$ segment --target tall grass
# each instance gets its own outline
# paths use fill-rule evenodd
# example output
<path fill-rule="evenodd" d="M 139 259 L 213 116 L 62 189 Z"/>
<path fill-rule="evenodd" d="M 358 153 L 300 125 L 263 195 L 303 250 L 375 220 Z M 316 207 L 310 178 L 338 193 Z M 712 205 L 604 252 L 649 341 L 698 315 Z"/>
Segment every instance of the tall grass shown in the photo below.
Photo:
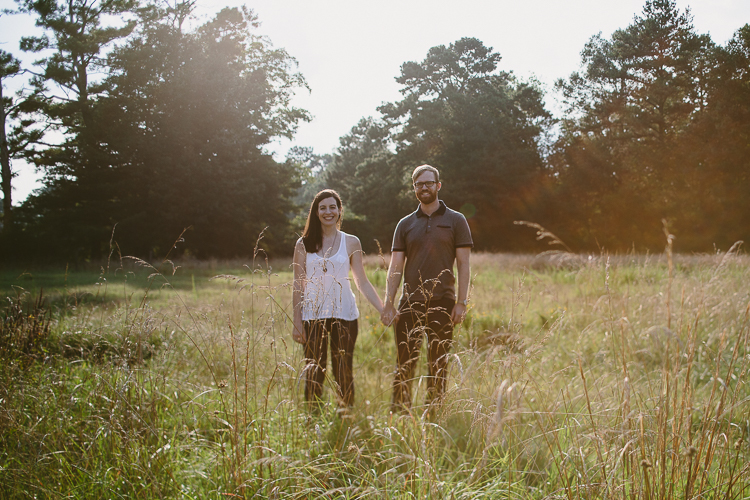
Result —
<path fill-rule="evenodd" d="M 258 247 L 247 267 L 175 288 L 172 282 L 197 273 L 192 266 L 164 272 L 141 261 L 121 264 L 111 275 L 130 275 L 144 287 L 136 294 L 130 284 L 109 279 L 105 299 L 73 305 L 60 300 L 52 316 L 47 354 L 22 371 L 0 367 L 0 497 L 5 498 L 590 498 L 693 498 L 736 499 L 750 497 L 748 350 L 750 259 L 737 251 L 698 256 L 662 255 L 472 255 L 471 307 L 465 322 L 457 329 L 445 402 L 431 418 L 425 413 L 425 359 L 414 383 L 415 405 L 407 416 L 389 413 L 395 350 L 392 331 L 379 325 L 377 314 L 361 299 L 360 335 L 355 353 L 356 402 L 350 419 L 338 417 L 332 379 L 323 394 L 329 401 L 320 413 L 309 414 L 300 400 L 304 385 L 301 347 L 291 342 L 291 269 L 287 261 L 268 262 Z M 372 256 L 365 263 L 372 282 L 382 289 L 386 275 L 382 259 Z"/>

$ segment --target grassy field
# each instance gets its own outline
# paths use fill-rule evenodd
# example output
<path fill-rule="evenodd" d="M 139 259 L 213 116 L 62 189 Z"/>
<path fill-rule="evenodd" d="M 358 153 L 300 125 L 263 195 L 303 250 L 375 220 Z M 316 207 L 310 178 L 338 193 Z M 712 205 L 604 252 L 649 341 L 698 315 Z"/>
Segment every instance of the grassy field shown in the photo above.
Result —
<path fill-rule="evenodd" d="M 331 381 L 324 393 L 329 402 L 320 413 L 309 414 L 302 403 L 302 352 L 290 336 L 291 270 L 288 262 L 184 262 L 176 269 L 169 263 L 154 268 L 134 259 L 89 269 L 0 271 L 4 323 L 0 338 L 0 498 L 507 498 L 738 499 L 750 497 L 750 413 L 748 308 L 750 304 L 750 258 L 733 251 L 725 254 L 673 257 L 662 255 L 581 256 L 558 253 L 541 257 L 473 254 L 471 304 L 466 322 L 457 329 L 445 404 L 429 419 L 424 411 L 425 363 L 420 361 L 412 415 L 389 414 L 395 351 L 392 331 L 380 325 L 374 309 L 360 299 L 360 329 L 355 356 L 356 405 L 349 416 L 337 414 Z M 365 265 L 373 283 L 382 292 L 386 276 L 381 258 L 368 257 Z"/>

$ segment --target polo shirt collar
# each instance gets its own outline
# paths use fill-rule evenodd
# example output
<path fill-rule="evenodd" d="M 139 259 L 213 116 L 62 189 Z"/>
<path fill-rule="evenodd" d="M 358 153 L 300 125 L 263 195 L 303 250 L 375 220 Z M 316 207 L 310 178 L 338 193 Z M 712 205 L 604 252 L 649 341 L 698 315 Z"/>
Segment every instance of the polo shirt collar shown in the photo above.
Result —
<path fill-rule="evenodd" d="M 446 211 L 446 206 L 443 200 L 439 200 L 439 204 L 440 204 L 439 208 L 432 214 L 434 215 L 444 215 Z M 428 217 L 421 209 L 421 204 L 420 204 L 417 209 L 416 213 L 417 217 Z"/>

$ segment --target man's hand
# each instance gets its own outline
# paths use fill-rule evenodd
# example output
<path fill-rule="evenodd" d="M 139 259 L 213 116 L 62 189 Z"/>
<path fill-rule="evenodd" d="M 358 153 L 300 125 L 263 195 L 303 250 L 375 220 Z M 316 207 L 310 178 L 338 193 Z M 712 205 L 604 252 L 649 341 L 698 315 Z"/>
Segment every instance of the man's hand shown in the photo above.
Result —
<path fill-rule="evenodd" d="M 398 322 L 398 313 L 393 304 L 389 303 L 386 303 L 383 308 L 381 315 L 381 321 L 385 326 L 389 326 L 393 323 Z"/>
<path fill-rule="evenodd" d="M 451 315 L 451 319 L 454 325 L 461 323 L 465 318 L 467 307 L 465 301 L 468 297 L 470 281 L 470 261 L 471 247 L 462 247 L 456 249 L 456 264 L 458 275 L 458 288 L 456 297 L 457 301 L 454 307 Z"/>
<path fill-rule="evenodd" d="M 295 321 L 294 323 L 292 335 L 293 340 L 298 343 L 303 344 L 306 342 L 306 338 L 304 329 L 303 325 L 301 321 Z"/>
<path fill-rule="evenodd" d="M 466 306 L 462 303 L 458 302 L 460 303 L 456 303 L 452 311 L 451 318 L 454 325 L 461 323 L 465 318 L 467 310 Z"/>

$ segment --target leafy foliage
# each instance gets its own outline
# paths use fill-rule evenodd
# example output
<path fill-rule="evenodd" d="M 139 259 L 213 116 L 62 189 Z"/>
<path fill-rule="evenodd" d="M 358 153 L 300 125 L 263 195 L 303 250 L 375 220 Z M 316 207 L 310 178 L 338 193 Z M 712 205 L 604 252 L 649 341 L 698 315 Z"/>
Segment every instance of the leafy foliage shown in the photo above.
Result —
<path fill-rule="evenodd" d="M 537 142 L 549 115 L 544 109 L 541 92 L 534 82 L 522 83 L 509 73 L 496 71 L 500 56 L 475 38 L 463 38 L 448 46 L 433 47 L 422 62 L 403 63 L 397 82 L 402 85 L 403 100 L 381 106 L 382 119 L 364 119 L 345 136 L 331 166 L 326 173 L 329 184 L 339 189 L 357 213 L 365 217 L 372 233 L 389 243 L 394 224 L 417 204 L 410 191 L 410 172 L 419 164 L 428 163 L 438 168 L 444 185 L 441 196 L 449 206 L 463 211 L 469 217 L 475 242 L 482 248 L 512 248 L 508 236 L 515 218 L 526 218 L 527 196 L 533 184 L 543 172 L 543 164 Z"/>
<path fill-rule="evenodd" d="M 363 244 L 365 250 L 373 252 L 381 250 L 386 252 L 390 250 L 390 244 L 395 224 L 408 210 L 412 209 L 405 187 L 409 185 L 408 177 L 389 148 L 390 144 L 390 130 L 384 121 L 371 118 L 364 118 L 352 128 L 350 133 L 340 138 L 340 145 L 330 164 L 322 174 L 326 184 L 342 194 L 346 208 L 344 229 L 358 235 Z"/>
<path fill-rule="evenodd" d="M 747 195 L 750 191 L 750 75 L 750 23 L 737 31 L 726 47 L 719 48 L 715 54 L 716 62 L 712 70 L 709 90 L 705 107 L 686 133 L 677 153 L 677 161 L 683 166 L 684 186 L 679 199 L 681 210 L 687 212 L 684 220 L 678 220 L 677 228 L 683 244 L 688 248 L 702 249 L 708 241 L 722 248 L 728 248 L 737 241 L 750 239 L 750 199 Z"/>
<path fill-rule="evenodd" d="M 19 60 L 9 53 L 0 49 L 0 183 L 3 197 L 2 210 L 2 216 L 0 236 L 4 239 L 9 239 L 14 228 L 12 197 L 12 180 L 15 175 L 11 168 L 12 160 L 29 157 L 33 151 L 33 145 L 41 139 L 45 131 L 45 127 L 39 127 L 36 120 L 35 113 L 43 106 L 38 90 L 28 92 L 18 91 L 15 96 L 5 95 L 5 85 L 9 80 L 22 75 L 24 71 Z"/>
<path fill-rule="evenodd" d="M 727 223 L 716 224 L 735 197 L 721 172 L 728 167 L 735 172 L 738 165 L 714 157 L 710 162 L 705 154 L 718 149 L 739 153 L 742 149 L 719 136 L 731 129 L 725 118 L 727 90 L 738 70 L 732 69 L 727 50 L 715 47 L 708 36 L 696 34 L 689 11 L 679 12 L 673 0 L 650 0 L 629 27 L 614 32 L 610 40 L 598 35 L 592 38 L 582 52 L 583 71 L 557 83 L 567 106 L 562 135 L 551 160 L 556 176 L 555 204 L 567 206 L 558 216 L 547 214 L 566 240 L 574 242 L 580 248 L 603 246 L 609 249 L 646 248 L 655 250 L 662 247 L 659 230 L 662 219 L 667 219 L 673 227 L 683 250 L 705 250 L 711 242 L 729 246 L 750 229 L 746 222 L 741 230 L 728 231 Z M 724 219 L 730 224 L 737 224 L 743 218 L 731 216 Z M 730 112 L 729 117 L 748 107 L 745 102 Z M 733 105 L 742 93 L 732 89 Z M 722 236 L 709 227 L 721 227 Z M 711 192 L 704 192 L 705 186 L 711 186 Z"/>
<path fill-rule="evenodd" d="M 50 22 L 36 5 L 38 16 L 58 39 L 55 55 L 47 59 L 46 79 L 65 89 L 71 89 L 78 98 L 50 105 L 45 111 L 67 135 L 64 143 L 37 153 L 35 163 L 46 169 L 45 187 L 24 205 L 24 228 L 34 248 L 44 241 L 55 241 L 61 259 L 98 259 L 110 251 L 112 234 L 122 250 L 135 255 L 164 255 L 186 227 L 184 250 L 199 257 L 249 255 L 259 234 L 267 227 L 266 239 L 271 251 L 282 247 L 289 237 L 287 214 L 292 208 L 290 197 L 299 181 L 297 171 L 288 164 L 279 164 L 263 149 L 275 136 L 291 137 L 299 121 L 308 119 L 308 113 L 289 104 L 294 89 L 306 86 L 303 77 L 294 71 L 295 62 L 285 51 L 273 48 L 268 41 L 251 33 L 258 21 L 249 9 L 226 9 L 191 33 L 181 27 L 193 4 L 188 2 L 164 9 L 155 3 L 138 9 L 131 2 L 105 4 L 139 18 L 118 29 L 91 30 L 98 20 L 80 16 L 70 25 Z M 110 50 L 105 61 L 97 56 L 107 42 L 127 36 L 126 42 Z M 105 79 L 88 85 L 90 69 L 106 69 Z M 68 43 L 68 32 L 73 30 L 80 39 L 78 44 Z M 77 45 L 85 45 L 87 52 L 74 52 Z M 44 47 L 43 39 L 37 39 L 34 46 Z"/>
<path fill-rule="evenodd" d="M 266 235 L 274 249 L 289 236 L 286 214 L 291 208 L 291 188 L 298 182 L 298 174 L 290 165 L 277 163 L 262 148 L 275 136 L 291 136 L 297 122 L 307 118 L 306 112 L 289 106 L 290 93 L 294 87 L 305 84 L 300 75 L 290 72 L 293 62 L 284 51 L 271 49 L 262 39 L 249 34 L 256 20 L 249 10 L 225 9 L 194 33 L 185 33 L 163 22 L 147 26 L 142 36 L 112 56 L 111 65 L 115 72 L 109 80 L 114 90 L 100 105 L 102 119 L 110 132 L 107 138 L 109 147 L 118 153 L 118 167 L 122 172 L 121 199 L 118 204 L 119 240 L 129 243 L 128 252 L 143 254 L 160 240 L 163 250 L 185 226 L 193 228 L 187 235 L 189 251 L 198 256 L 232 256 L 250 254 L 259 233 L 267 226 L 271 229 Z"/>
<path fill-rule="evenodd" d="M 366 251 L 388 249 L 395 223 L 415 207 L 409 174 L 417 165 L 429 163 L 441 170 L 441 198 L 468 217 L 477 250 L 529 250 L 536 245 L 513 221 L 532 221 L 550 228 L 574 249 L 660 250 L 663 219 L 677 238 L 677 250 L 703 251 L 750 238 L 749 112 L 750 28 L 742 27 L 726 46 L 716 46 L 707 35 L 696 33 L 689 10 L 678 10 L 675 0 L 649 0 L 631 24 L 607 37 L 595 34 L 582 50 L 582 70 L 557 83 L 565 113 L 556 121 L 545 108 L 543 91 L 535 80 L 524 81 L 500 69 L 501 55 L 474 37 L 431 48 L 422 61 L 405 61 L 397 78 L 403 99 L 378 107 L 379 115 L 362 119 L 343 137 L 334 155 L 320 155 L 308 148 L 293 148 L 284 163 L 276 162 L 266 149 L 276 137 L 293 137 L 297 124 L 311 117 L 291 104 L 292 93 L 307 86 L 292 57 L 255 33 L 258 20 L 249 9 L 225 9 L 200 27 L 184 28 L 195 3 L 140 3 L 135 0 L 17 0 L 18 10 L 33 15 L 46 34 L 23 39 L 21 49 L 41 53 L 30 94 L 3 99 L 3 117 L 10 123 L 2 163 L 4 211 L 3 257 L 44 257 L 74 261 L 98 259 L 116 250 L 145 257 L 183 252 L 203 258 L 250 255 L 261 232 L 271 253 L 288 253 L 313 194 L 325 186 L 340 190 L 346 206 L 345 229 L 359 235 Z M 17 209 L 12 208 L 10 158 L 27 157 L 45 172 L 44 187 Z M 17 76 L 22 70 L 10 54 L 2 53 L 2 79 Z"/>

